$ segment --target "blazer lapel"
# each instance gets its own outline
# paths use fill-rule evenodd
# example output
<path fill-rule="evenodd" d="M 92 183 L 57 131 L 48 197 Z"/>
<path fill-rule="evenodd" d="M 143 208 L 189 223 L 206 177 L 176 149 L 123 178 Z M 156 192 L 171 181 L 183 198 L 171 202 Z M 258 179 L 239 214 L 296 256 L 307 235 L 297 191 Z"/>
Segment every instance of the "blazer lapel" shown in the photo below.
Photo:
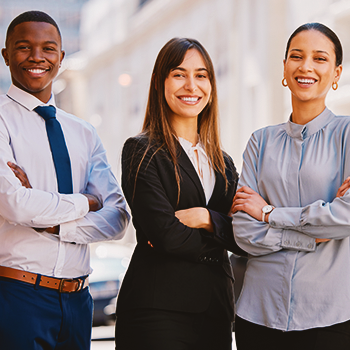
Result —
<path fill-rule="evenodd" d="M 181 146 L 180 144 L 179 146 L 179 150 L 180 154 L 178 158 L 178 163 L 180 167 L 184 170 L 193 182 L 198 190 L 200 195 L 201 200 L 206 204 L 206 200 L 204 191 L 201 182 L 197 173 L 191 161 L 188 157 L 186 153 Z"/>
<path fill-rule="evenodd" d="M 209 207 L 213 207 L 213 204 L 217 203 L 217 201 L 219 201 L 222 195 L 223 190 L 225 186 L 225 182 L 223 177 L 219 172 L 215 171 L 215 176 L 216 178 L 214 188 L 210 199 L 207 206 Z"/>

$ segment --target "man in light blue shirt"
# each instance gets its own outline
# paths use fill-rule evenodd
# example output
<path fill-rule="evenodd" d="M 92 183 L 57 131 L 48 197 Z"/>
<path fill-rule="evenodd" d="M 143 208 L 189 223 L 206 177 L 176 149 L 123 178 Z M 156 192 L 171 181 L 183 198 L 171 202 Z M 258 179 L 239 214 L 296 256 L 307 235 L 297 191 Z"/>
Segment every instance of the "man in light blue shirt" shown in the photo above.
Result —
<path fill-rule="evenodd" d="M 90 345 L 92 314 L 92 300 L 87 286 L 90 269 L 89 243 L 104 240 L 120 239 L 124 235 L 129 219 L 124 198 L 106 158 L 106 153 L 94 128 L 86 122 L 57 108 L 52 93 L 52 82 L 57 73 L 64 55 L 61 46 L 61 36 L 57 25 L 51 17 L 39 11 L 30 11 L 17 16 L 9 26 L 6 39 L 6 47 L 2 51 L 5 63 L 9 66 L 13 82 L 7 94 L 0 96 L 0 321 L 1 349 L 88 349 Z M 41 114 L 44 109 L 52 114 Z"/>

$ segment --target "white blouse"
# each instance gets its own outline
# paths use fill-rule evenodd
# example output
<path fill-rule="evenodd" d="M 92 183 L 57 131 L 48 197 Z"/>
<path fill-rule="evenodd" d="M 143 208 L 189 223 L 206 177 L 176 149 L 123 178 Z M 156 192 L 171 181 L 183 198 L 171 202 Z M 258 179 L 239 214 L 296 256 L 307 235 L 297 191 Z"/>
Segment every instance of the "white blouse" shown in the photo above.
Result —
<path fill-rule="evenodd" d="M 191 161 L 198 175 L 202 185 L 205 195 L 207 205 L 211 197 L 215 184 L 215 174 L 202 144 L 200 140 L 194 147 L 191 142 L 178 136 L 178 140 L 184 150 Z"/>

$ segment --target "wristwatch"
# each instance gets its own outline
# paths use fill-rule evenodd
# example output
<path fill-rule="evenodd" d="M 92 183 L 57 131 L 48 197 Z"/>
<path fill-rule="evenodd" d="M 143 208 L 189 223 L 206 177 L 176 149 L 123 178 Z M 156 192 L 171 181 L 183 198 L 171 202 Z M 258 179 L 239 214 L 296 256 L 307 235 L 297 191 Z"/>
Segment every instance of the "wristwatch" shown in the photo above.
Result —
<path fill-rule="evenodd" d="M 265 218 L 266 214 L 268 214 L 272 212 L 275 208 L 275 207 L 271 205 L 267 205 L 263 207 L 262 210 L 262 222 L 265 222 Z"/>

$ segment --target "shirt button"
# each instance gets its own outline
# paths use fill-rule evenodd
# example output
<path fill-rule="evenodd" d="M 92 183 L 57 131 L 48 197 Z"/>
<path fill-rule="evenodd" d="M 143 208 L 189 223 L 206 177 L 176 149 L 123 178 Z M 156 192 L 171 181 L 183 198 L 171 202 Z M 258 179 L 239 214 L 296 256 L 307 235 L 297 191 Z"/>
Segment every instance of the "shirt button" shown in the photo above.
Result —
<path fill-rule="evenodd" d="M 301 245 L 300 241 L 299 243 L 298 241 L 296 244 L 297 247 L 300 247 Z"/>
<path fill-rule="evenodd" d="M 306 246 L 310 249 L 313 248 L 313 244 L 310 243 Z"/>
<path fill-rule="evenodd" d="M 286 245 L 289 245 L 290 243 L 291 242 L 287 240 L 283 243 Z"/>

